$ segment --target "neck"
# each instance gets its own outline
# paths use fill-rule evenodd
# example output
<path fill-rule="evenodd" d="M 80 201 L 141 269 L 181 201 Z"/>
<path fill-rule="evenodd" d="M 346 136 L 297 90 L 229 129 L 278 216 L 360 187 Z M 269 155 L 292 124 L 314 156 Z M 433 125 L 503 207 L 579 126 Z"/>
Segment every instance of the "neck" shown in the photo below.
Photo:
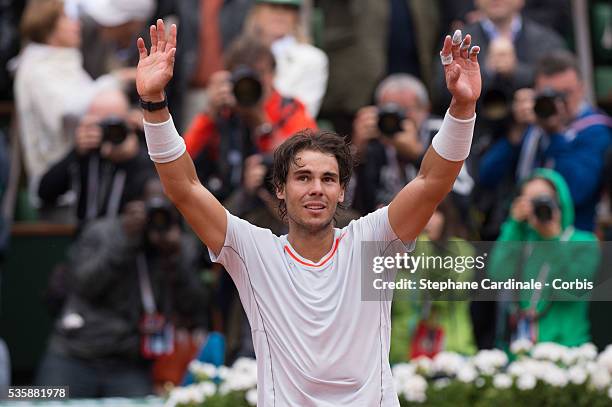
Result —
<path fill-rule="evenodd" d="M 510 37 L 512 32 L 512 23 L 517 15 L 513 14 L 508 17 L 491 20 L 501 35 L 505 36 Z"/>
<path fill-rule="evenodd" d="M 334 229 L 332 223 L 329 226 L 316 232 L 311 231 L 295 225 L 290 226 L 290 228 L 287 239 L 293 248 L 303 257 L 315 263 L 319 262 L 331 249 L 334 243 Z"/>

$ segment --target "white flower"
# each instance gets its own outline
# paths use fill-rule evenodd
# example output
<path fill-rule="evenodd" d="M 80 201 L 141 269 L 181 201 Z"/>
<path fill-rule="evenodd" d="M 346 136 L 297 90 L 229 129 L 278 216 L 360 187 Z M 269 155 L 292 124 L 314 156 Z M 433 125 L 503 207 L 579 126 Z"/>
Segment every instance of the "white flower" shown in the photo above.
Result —
<path fill-rule="evenodd" d="M 474 381 L 478 375 L 478 374 L 475 368 L 471 364 L 467 363 L 461 367 L 457 373 L 457 378 L 458 380 L 466 383 L 470 383 Z"/>
<path fill-rule="evenodd" d="M 256 388 L 255 388 L 248 390 L 245 396 L 246 399 L 250 406 L 256 406 L 258 397 Z"/>
<path fill-rule="evenodd" d="M 597 358 L 598 354 L 597 348 L 594 344 L 590 343 L 586 343 L 580 346 L 581 347 L 576 348 L 577 352 L 578 359 L 590 361 L 588 360 L 594 360 Z"/>
<path fill-rule="evenodd" d="M 400 363 L 395 365 L 394 365 L 392 369 L 392 373 L 393 377 L 402 380 L 408 378 L 416 373 L 416 366 L 411 364 L 405 363 Z"/>
<path fill-rule="evenodd" d="M 401 392 L 401 393 L 407 401 L 414 402 L 424 402 L 426 399 L 427 381 L 421 376 L 416 374 L 407 379 Z"/>
<path fill-rule="evenodd" d="M 188 404 L 199 404 L 203 403 L 206 397 L 201 388 L 197 385 L 192 385 L 184 387 L 179 387 L 172 390 L 168 399 L 166 403 L 165 402 L 165 407 L 174 407 L 179 405 Z"/>
<path fill-rule="evenodd" d="M 496 374 L 493 379 L 493 386 L 499 389 L 506 389 L 511 387 L 512 385 L 512 377 L 507 374 L 499 373 L 501 374 Z"/>
<path fill-rule="evenodd" d="M 433 370 L 437 373 L 442 373 L 449 376 L 455 375 L 458 371 L 461 366 L 465 363 L 465 358 L 460 355 L 456 353 L 450 352 L 440 352 L 434 357 L 433 362 Z"/>
<path fill-rule="evenodd" d="M 566 387 L 568 380 L 568 378 L 564 370 L 556 366 L 551 366 L 551 368 L 546 370 L 545 374 L 543 376 L 543 380 L 549 384 L 554 387 Z"/>
<path fill-rule="evenodd" d="M 609 373 L 612 373 L 612 345 L 608 345 L 604 350 L 604 351 L 600 353 L 598 358 L 597 359 L 597 363 L 602 366 L 603 366 L 607 369 Z"/>
<path fill-rule="evenodd" d="M 601 390 L 605 389 L 609 386 L 611 381 L 611 377 L 609 372 L 605 366 L 603 366 L 599 363 L 595 363 L 591 362 L 586 365 L 586 368 L 589 373 L 590 382 L 596 389 Z"/>
<path fill-rule="evenodd" d="M 608 390 L 608 397 L 612 399 L 612 388 L 611 386 Z"/>
<path fill-rule="evenodd" d="M 587 373 L 585 369 L 581 366 L 573 366 L 568 369 L 567 375 L 568 374 L 569 379 L 573 384 L 580 385 L 584 383 L 586 381 L 587 377 Z"/>
<path fill-rule="evenodd" d="M 478 377 L 474 382 L 476 386 L 476 387 L 481 388 L 487 383 L 483 377 Z"/>
<path fill-rule="evenodd" d="M 534 388 L 536 384 L 536 379 L 533 375 L 529 374 L 524 374 L 518 378 L 517 381 L 517 387 L 521 390 L 529 390 Z"/>
<path fill-rule="evenodd" d="M 539 343 L 534 346 L 531 352 L 532 357 L 536 359 L 545 360 L 549 360 L 554 362 L 558 362 L 562 359 L 562 355 L 567 351 L 567 348 L 563 346 L 556 343 L 548 342 Z"/>
<path fill-rule="evenodd" d="M 412 364 L 416 366 L 416 371 L 420 374 L 427 376 L 431 373 L 433 365 L 432 360 L 429 358 L 425 356 L 420 356 L 412 360 Z"/>
<path fill-rule="evenodd" d="M 508 361 L 507 355 L 503 351 L 494 349 L 492 350 L 481 350 L 474 356 L 472 360 L 475 366 L 483 373 L 488 375 L 492 375 L 502 367 L 506 365 Z"/>
<path fill-rule="evenodd" d="M 230 370 L 228 367 L 224 366 L 219 366 L 217 369 L 217 377 L 222 380 L 226 380 L 225 379 L 228 375 L 230 371 Z"/>
<path fill-rule="evenodd" d="M 200 383 L 197 385 L 199 389 L 206 399 L 207 398 L 213 396 L 216 392 L 216 386 L 214 383 L 207 381 Z"/>
<path fill-rule="evenodd" d="M 443 378 L 435 380 L 433 384 L 436 389 L 441 389 L 446 387 L 451 384 L 451 380 L 448 378 Z"/>
<path fill-rule="evenodd" d="M 514 341 L 510 346 L 510 349 L 513 354 L 527 353 L 528 352 L 532 349 L 533 345 L 533 344 L 530 340 L 523 338 L 524 339 L 519 339 Z"/>
<path fill-rule="evenodd" d="M 197 360 L 193 360 L 189 365 L 189 371 L 193 373 L 198 379 L 202 380 L 215 378 L 217 374 L 217 366 L 207 363 L 203 363 Z"/>

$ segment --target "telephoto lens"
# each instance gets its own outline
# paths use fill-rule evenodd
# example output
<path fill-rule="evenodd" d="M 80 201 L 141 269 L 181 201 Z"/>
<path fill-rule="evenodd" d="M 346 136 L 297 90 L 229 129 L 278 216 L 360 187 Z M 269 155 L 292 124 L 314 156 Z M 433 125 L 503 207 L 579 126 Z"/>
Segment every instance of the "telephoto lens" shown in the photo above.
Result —
<path fill-rule="evenodd" d="M 147 230 L 161 232 L 167 232 L 177 221 L 175 214 L 169 201 L 160 196 L 154 196 L 147 200 L 146 204 L 147 222 Z"/>
<path fill-rule="evenodd" d="M 394 103 L 391 103 L 380 106 L 378 109 L 378 128 L 384 136 L 391 138 L 397 133 L 402 132 L 402 123 L 406 118 L 405 110 L 400 106 Z"/>
<path fill-rule="evenodd" d="M 549 222 L 552 218 L 554 209 L 558 206 L 554 199 L 548 196 L 544 195 L 532 199 L 532 202 L 534 214 L 539 221 L 543 223 Z"/>
<path fill-rule="evenodd" d="M 564 94 L 556 91 L 550 88 L 547 88 L 537 94 L 535 98 L 534 108 L 534 112 L 538 118 L 542 119 L 546 119 L 556 114 L 557 113 L 556 100 L 564 100 Z"/>
<path fill-rule="evenodd" d="M 129 130 L 126 122 L 122 118 L 116 117 L 108 117 L 101 121 L 99 125 L 102 130 L 102 142 L 109 142 L 115 145 L 118 145 L 124 142 L 127 137 Z"/>
<path fill-rule="evenodd" d="M 242 107 L 253 107 L 259 103 L 263 94 L 263 89 L 261 81 L 258 74 L 253 70 L 247 66 L 241 65 L 232 72 L 231 79 L 233 86 L 233 91 L 237 104 Z"/>

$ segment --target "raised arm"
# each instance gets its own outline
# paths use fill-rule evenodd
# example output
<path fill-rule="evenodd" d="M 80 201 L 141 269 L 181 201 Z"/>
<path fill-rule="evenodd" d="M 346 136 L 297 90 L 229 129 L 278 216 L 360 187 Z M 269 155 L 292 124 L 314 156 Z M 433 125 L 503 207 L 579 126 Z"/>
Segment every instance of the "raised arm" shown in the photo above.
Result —
<path fill-rule="evenodd" d="M 475 118 L 475 106 L 481 90 L 481 77 L 477 56 L 480 49 L 477 45 L 470 49 L 471 38 L 469 34 L 463 39 L 460 31 L 456 31 L 452 38 L 447 36 L 440 54 L 444 68 L 447 87 L 453 97 L 442 126 L 425 155 L 419 173 L 416 178 L 402 189 L 391 203 L 388 210 L 391 227 L 400 239 L 406 242 L 415 239 L 425 226 L 438 205 L 451 190 L 465 160 L 468 156 L 472 138 Z"/>
<path fill-rule="evenodd" d="M 192 160 L 186 152 L 184 140 L 177 133 L 167 107 L 153 111 L 144 110 L 145 130 L 147 144 L 151 158 L 154 162 L 166 194 L 182 214 L 202 241 L 215 253 L 219 253 L 224 243 L 227 225 L 226 211 L 216 198 L 199 182 Z M 136 81 L 138 93 L 143 101 L 157 103 L 165 100 L 164 88 L 172 77 L 176 50 L 177 27 L 173 24 L 167 37 L 162 19 L 150 27 L 151 48 L 148 52 L 142 38 L 138 38 L 139 60 Z"/>

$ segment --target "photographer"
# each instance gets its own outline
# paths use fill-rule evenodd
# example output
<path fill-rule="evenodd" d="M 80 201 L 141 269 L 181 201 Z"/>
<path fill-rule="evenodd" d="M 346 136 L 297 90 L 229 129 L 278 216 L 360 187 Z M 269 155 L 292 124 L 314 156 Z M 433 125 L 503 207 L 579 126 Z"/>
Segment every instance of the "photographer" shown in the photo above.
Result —
<path fill-rule="evenodd" d="M 306 128 L 316 129 L 316 123 L 307 113 L 303 104 L 295 99 L 282 96 L 273 88 L 275 64 L 275 59 L 269 48 L 255 39 L 248 37 L 242 37 L 231 46 L 226 56 L 226 64 L 228 71 L 219 71 L 212 75 L 207 93 L 210 99 L 207 111 L 198 115 L 185 135 L 187 150 L 193 159 L 200 179 L 218 199 L 225 200 L 229 194 L 240 186 L 244 159 L 250 155 L 271 153 L 275 147 L 299 130 Z"/>
<path fill-rule="evenodd" d="M 181 229 L 179 214 L 164 196 L 158 178 L 150 178 L 141 184 L 139 197 L 127 203 L 119 217 L 101 219 L 87 225 L 69 253 L 70 294 L 62 312 L 55 324 L 47 353 L 41 363 L 37 380 L 38 385 L 70 385 L 70 396 L 76 398 L 99 397 L 141 397 L 152 393 L 151 378 L 151 362 L 156 358 L 174 352 L 174 326 L 190 329 L 204 326 L 206 312 L 205 293 L 194 271 L 197 258 L 196 242 Z"/>
<path fill-rule="evenodd" d="M 489 149 L 480 162 L 480 183 L 487 188 L 496 188 L 509 178 L 520 182 L 537 167 L 545 167 L 554 169 L 561 174 L 569 186 L 576 212 L 575 227 L 592 232 L 594 225 L 595 207 L 600 198 L 605 153 L 611 142 L 610 118 L 600 113 L 585 100 L 584 88 L 577 62 L 571 52 L 557 51 L 542 57 L 536 68 L 535 89 L 521 89 L 514 94 L 513 112 L 515 124 L 506 137 L 500 140 Z"/>
<path fill-rule="evenodd" d="M 538 169 L 525 180 L 520 189 L 520 195 L 514 199 L 510 216 L 504 224 L 496 245 L 491 254 L 487 271 L 492 280 L 501 281 L 515 278 L 519 281 L 540 281 L 543 285 L 559 278 L 569 281 L 586 279 L 593 282 L 600 256 L 597 238 L 590 232 L 576 230 L 572 225 L 574 221 L 574 209 L 568 186 L 561 175 L 549 169 Z M 522 338 L 537 342 L 554 342 L 567 346 L 577 346 L 590 341 L 590 329 L 587 298 L 581 297 L 581 301 L 566 301 L 573 298 L 571 292 L 552 290 L 552 283 L 541 290 L 521 290 L 518 299 L 518 308 L 512 311 L 506 302 L 498 303 L 504 312 L 504 318 L 498 320 L 499 325 L 497 331 L 503 336 L 497 339 L 507 344 L 512 340 Z"/>
<path fill-rule="evenodd" d="M 149 161 L 136 133 L 142 122 L 131 115 L 127 98 L 122 91 L 113 90 L 100 93 L 89 107 L 87 114 L 75 124 L 74 149 L 47 171 L 42 178 L 38 190 L 39 197 L 44 205 L 42 211 L 57 205 L 59 197 L 71 190 L 78 194 L 77 218 L 80 223 L 92 220 L 102 216 L 115 216 L 130 191 L 138 189 L 138 183 L 144 174 L 151 173 L 153 169 Z"/>
<path fill-rule="evenodd" d="M 353 207 L 363 214 L 371 212 L 381 206 L 389 203 L 392 197 L 417 175 L 423 155 L 430 144 L 433 136 L 440 128 L 441 120 L 430 115 L 430 104 L 426 88 L 420 80 L 408 74 L 394 74 L 383 80 L 376 89 L 375 97 L 377 106 L 368 106 L 360 109 L 353 124 L 352 143 L 361 164 L 356 168 L 357 180 L 354 192 Z M 462 214 L 467 210 L 467 200 L 472 189 L 473 182 L 464 165 L 455 183 L 452 195 L 455 204 L 459 206 Z"/>

